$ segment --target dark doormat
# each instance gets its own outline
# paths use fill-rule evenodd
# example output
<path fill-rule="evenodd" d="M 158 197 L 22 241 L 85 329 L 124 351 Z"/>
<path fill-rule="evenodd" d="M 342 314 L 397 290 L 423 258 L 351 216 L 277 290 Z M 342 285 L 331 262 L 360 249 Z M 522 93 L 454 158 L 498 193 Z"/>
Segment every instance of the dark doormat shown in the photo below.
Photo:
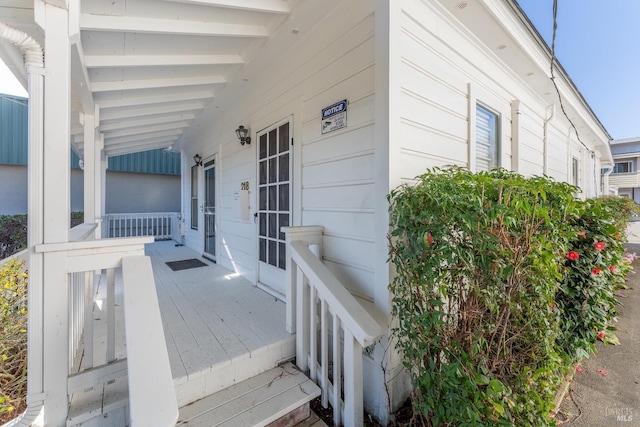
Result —
<path fill-rule="evenodd" d="M 194 258 L 195 259 L 190 259 L 168 262 L 165 263 L 174 271 L 182 270 L 206 266 L 209 265 L 199 260 Z"/>

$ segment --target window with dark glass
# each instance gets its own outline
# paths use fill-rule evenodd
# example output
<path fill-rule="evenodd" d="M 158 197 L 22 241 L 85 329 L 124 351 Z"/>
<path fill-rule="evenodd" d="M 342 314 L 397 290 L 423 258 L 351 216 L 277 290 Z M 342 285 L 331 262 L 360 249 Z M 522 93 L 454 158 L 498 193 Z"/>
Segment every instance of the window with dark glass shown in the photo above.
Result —
<path fill-rule="evenodd" d="M 489 171 L 494 168 L 500 167 L 499 157 L 500 153 L 498 126 L 499 118 L 497 114 L 480 105 L 476 105 L 476 171 Z"/>

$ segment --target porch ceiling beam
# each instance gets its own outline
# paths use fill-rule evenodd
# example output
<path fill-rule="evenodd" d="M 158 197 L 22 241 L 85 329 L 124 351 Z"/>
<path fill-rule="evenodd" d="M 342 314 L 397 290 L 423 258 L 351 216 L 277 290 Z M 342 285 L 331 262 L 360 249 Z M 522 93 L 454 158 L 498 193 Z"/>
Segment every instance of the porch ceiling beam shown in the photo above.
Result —
<path fill-rule="evenodd" d="M 254 0 L 167 0 L 173 2 L 193 4 L 214 6 L 228 8 L 254 11 L 281 14 L 288 14 L 290 10 L 286 2 L 281 0 L 262 0 L 258 1 Z"/>
<path fill-rule="evenodd" d="M 130 145 L 137 142 L 144 140 L 145 141 L 153 141 L 155 142 L 159 140 L 175 140 L 179 138 L 182 134 L 182 130 L 173 130 L 171 131 L 166 131 L 156 132 L 142 137 L 138 135 L 134 136 L 118 137 L 105 140 L 105 147 L 110 147 L 112 148 L 119 145 Z"/>
<path fill-rule="evenodd" d="M 91 84 L 88 75 L 86 66 L 84 62 L 84 56 L 81 42 L 78 38 L 71 46 L 71 83 L 74 89 L 79 102 L 83 111 L 87 114 L 93 115 L 95 111 L 95 106 L 92 92 L 91 91 Z"/>
<path fill-rule="evenodd" d="M 124 107 L 136 106 L 165 103 L 197 100 L 214 98 L 214 93 L 211 91 L 198 91 L 196 92 L 185 92 L 168 95 L 164 95 L 141 97 L 135 97 L 115 99 L 99 100 L 97 101 L 102 111 L 114 108 L 118 109 Z M 204 102 L 201 107 L 204 108 Z"/>
<path fill-rule="evenodd" d="M 211 36 L 242 37 L 268 37 L 268 32 L 264 26 L 212 22 L 192 21 L 172 19 L 150 18 L 130 16 L 119 16 L 97 15 L 82 13 L 80 24 L 82 30 L 146 33 Z"/>
<path fill-rule="evenodd" d="M 126 90 L 145 89 L 188 86 L 217 84 L 226 83 L 226 78 L 222 76 L 217 76 L 212 76 L 188 77 L 176 78 L 154 79 L 130 80 L 99 82 L 91 82 L 91 88 L 93 92 L 100 92 Z"/>
<path fill-rule="evenodd" d="M 137 117 L 161 114 L 181 113 L 185 113 L 189 111 L 198 111 L 204 108 L 205 104 L 201 102 L 191 102 L 193 103 L 171 104 L 167 106 L 146 107 L 140 108 L 135 108 L 127 110 L 117 110 L 110 112 L 106 112 L 102 113 L 100 119 L 104 121 Z"/>
<path fill-rule="evenodd" d="M 127 67 L 160 66 L 204 65 L 216 65 L 243 64 L 244 62 L 240 55 L 87 55 L 85 58 L 85 63 L 88 68 Z"/>
<path fill-rule="evenodd" d="M 166 148 L 167 146 L 172 145 L 172 141 L 167 141 L 163 142 L 158 142 L 145 144 L 141 144 L 131 145 L 127 147 L 123 147 L 115 149 L 105 149 L 106 154 L 110 156 L 114 156 L 133 153 L 150 150 L 162 148 Z"/>
<path fill-rule="evenodd" d="M 155 132 L 160 131 L 171 130 L 186 129 L 191 123 L 186 121 L 182 121 L 168 124 L 158 125 L 118 130 L 106 132 L 103 132 L 106 139 L 111 138 L 122 136 L 137 135 L 141 135 Z"/>
<path fill-rule="evenodd" d="M 100 126 L 100 131 L 104 132 L 109 131 L 129 128 L 167 123 L 177 122 L 185 120 L 192 120 L 197 117 L 193 114 L 182 114 L 178 115 L 164 115 L 156 116 L 152 118 L 136 120 L 127 120 L 119 121 L 114 123 L 104 124 Z"/>

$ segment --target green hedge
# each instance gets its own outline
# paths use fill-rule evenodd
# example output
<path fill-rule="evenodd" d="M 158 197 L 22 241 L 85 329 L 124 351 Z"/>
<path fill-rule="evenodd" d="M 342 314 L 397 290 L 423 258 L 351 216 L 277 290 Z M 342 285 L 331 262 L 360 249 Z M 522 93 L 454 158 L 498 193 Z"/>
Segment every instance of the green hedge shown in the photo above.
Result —
<path fill-rule="evenodd" d="M 0 259 L 6 258 L 26 248 L 27 246 L 27 215 L 0 215 Z M 71 212 L 70 223 L 71 228 L 83 223 L 83 212 Z"/>
<path fill-rule="evenodd" d="M 460 168 L 428 170 L 414 186 L 403 185 L 390 193 L 390 259 L 397 273 L 390 287 L 396 326 L 393 331 L 406 368 L 411 372 L 414 382 L 414 413 L 426 425 L 555 425 L 550 413 L 557 386 L 571 364 L 586 355 L 576 348 L 592 349 L 599 332 L 609 329 L 615 303 L 609 299 L 625 271 L 621 239 L 625 222 L 624 214 L 615 219 L 610 204 L 621 203 L 617 199 L 582 202 L 575 198 L 577 188 L 545 177 L 526 178 L 503 170 L 475 174 Z M 591 318 L 573 310 L 584 302 L 584 287 L 593 285 L 609 289 L 599 294 L 588 291 L 593 300 L 587 302 Z M 568 338 L 585 325 L 591 328 L 578 342 Z M 605 310 L 595 309 L 603 300 L 610 304 Z M 571 251 L 581 254 L 576 260 L 566 258 Z"/>

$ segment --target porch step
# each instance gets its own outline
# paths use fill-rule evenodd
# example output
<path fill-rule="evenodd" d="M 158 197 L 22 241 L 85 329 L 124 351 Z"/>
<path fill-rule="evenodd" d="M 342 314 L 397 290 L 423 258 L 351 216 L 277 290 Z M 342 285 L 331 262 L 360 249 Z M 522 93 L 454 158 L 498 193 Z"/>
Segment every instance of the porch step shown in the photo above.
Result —
<path fill-rule="evenodd" d="M 180 408 L 177 426 L 188 427 L 204 426 L 208 427 L 219 426 L 231 427 L 240 426 L 253 427 L 272 426 L 294 426 L 309 416 L 309 402 L 320 395 L 320 388 L 308 378 L 291 363 L 286 363 L 277 367 L 198 400 Z M 290 413 L 297 410 L 291 417 L 283 418 Z"/>

